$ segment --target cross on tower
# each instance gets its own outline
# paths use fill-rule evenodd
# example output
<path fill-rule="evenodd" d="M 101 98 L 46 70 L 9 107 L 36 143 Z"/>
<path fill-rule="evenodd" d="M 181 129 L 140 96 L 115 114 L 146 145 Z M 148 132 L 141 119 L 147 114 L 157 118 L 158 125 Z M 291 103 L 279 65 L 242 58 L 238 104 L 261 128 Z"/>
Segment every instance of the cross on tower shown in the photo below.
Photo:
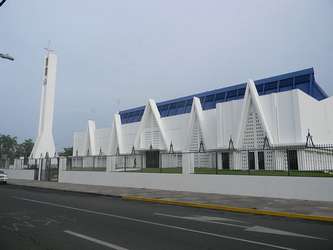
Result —
<path fill-rule="evenodd" d="M 51 42 L 49 39 L 48 44 L 46 48 L 43 48 L 48 52 L 46 53 L 54 52 L 53 48 L 52 50 L 51 47 Z"/>

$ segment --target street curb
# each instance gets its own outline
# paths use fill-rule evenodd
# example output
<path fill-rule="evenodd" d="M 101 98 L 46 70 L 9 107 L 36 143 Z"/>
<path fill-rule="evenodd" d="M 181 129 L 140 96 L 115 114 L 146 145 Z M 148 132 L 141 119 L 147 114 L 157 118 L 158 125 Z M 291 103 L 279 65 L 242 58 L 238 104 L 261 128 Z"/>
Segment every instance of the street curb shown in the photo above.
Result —
<path fill-rule="evenodd" d="M 333 223 L 333 217 L 328 216 L 310 215 L 294 213 L 284 212 L 280 212 L 268 210 L 259 210 L 252 208 L 247 208 L 235 207 L 223 205 L 214 204 L 200 203 L 183 201 L 179 201 L 166 199 L 152 198 L 148 198 L 140 196 L 123 196 L 121 199 L 131 201 L 139 201 L 155 203 L 169 205 L 173 205 L 186 207 L 201 208 L 223 211 L 251 214 L 258 215 L 266 215 L 279 217 L 283 217 L 297 219 L 311 220 L 314 221 L 328 222 Z"/>
<path fill-rule="evenodd" d="M 39 189 L 46 190 L 57 191 L 71 193 L 76 193 L 88 195 L 101 196 L 115 198 L 123 198 L 123 196 L 119 195 L 106 194 L 93 192 L 88 192 L 72 190 L 59 189 L 55 188 L 45 187 L 39 187 L 26 185 L 20 184 L 7 183 L 7 185 L 16 186 L 25 187 L 23 188 L 32 189 Z"/>

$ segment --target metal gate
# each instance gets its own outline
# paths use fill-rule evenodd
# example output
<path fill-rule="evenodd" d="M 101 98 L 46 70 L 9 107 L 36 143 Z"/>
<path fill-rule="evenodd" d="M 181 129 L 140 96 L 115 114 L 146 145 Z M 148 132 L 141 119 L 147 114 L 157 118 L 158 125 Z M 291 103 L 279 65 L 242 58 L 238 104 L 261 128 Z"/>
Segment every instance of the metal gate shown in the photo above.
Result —
<path fill-rule="evenodd" d="M 146 151 L 146 168 L 159 168 L 160 166 L 159 155 L 160 157 L 160 152 L 156 150 L 149 150 L 151 151 Z"/>
<path fill-rule="evenodd" d="M 24 164 L 22 165 L 27 165 L 27 169 L 33 169 L 34 171 L 34 180 L 38 180 L 39 169 L 38 165 L 38 161 L 37 159 L 33 159 L 25 158 L 24 160 Z"/>
<path fill-rule="evenodd" d="M 57 182 L 58 181 L 59 169 L 59 159 L 58 157 L 56 158 L 47 158 L 41 159 L 41 167 L 40 180 L 43 181 L 53 181 Z"/>

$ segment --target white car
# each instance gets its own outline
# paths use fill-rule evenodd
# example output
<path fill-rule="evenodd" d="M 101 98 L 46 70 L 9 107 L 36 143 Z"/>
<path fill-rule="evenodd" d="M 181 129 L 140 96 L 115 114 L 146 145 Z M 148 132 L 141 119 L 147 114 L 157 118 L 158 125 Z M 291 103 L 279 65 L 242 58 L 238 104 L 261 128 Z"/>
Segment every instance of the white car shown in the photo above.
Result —
<path fill-rule="evenodd" d="M 6 184 L 8 179 L 8 177 L 6 173 L 1 170 L 0 171 L 0 183 Z"/>

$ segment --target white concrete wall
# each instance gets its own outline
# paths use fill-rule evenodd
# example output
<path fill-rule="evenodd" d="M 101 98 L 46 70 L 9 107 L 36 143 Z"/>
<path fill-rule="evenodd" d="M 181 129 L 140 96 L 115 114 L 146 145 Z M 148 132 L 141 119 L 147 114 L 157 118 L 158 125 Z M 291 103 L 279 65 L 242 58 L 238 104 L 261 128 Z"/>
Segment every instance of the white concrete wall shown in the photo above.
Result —
<path fill-rule="evenodd" d="M 123 187 L 145 188 L 156 189 L 180 191 L 186 191 L 206 193 L 211 193 L 265 197 L 325 201 L 333 201 L 333 182 L 331 178 L 309 177 L 287 177 L 265 176 L 244 176 L 222 175 L 166 174 L 140 173 L 95 172 L 81 171 L 60 171 L 59 176 L 59 182 L 82 184 L 99 185 Z"/>
<path fill-rule="evenodd" d="M 28 169 L 24 170 L 20 169 L 0 169 L 1 170 L 5 172 L 8 176 L 9 180 L 12 179 L 21 179 L 30 180 L 34 180 L 34 172 L 35 170 Z"/>
<path fill-rule="evenodd" d="M 111 129 L 109 128 L 103 128 L 101 129 L 97 129 L 95 132 L 95 133 L 96 153 L 99 154 L 101 150 L 103 154 L 107 154 L 110 150 L 111 134 Z"/>
<path fill-rule="evenodd" d="M 88 146 L 87 135 L 87 131 L 84 131 L 80 132 L 74 132 L 73 152 L 73 155 L 76 155 L 76 153 L 79 155 L 85 155 L 87 154 Z"/>
<path fill-rule="evenodd" d="M 216 137 L 217 129 L 216 110 L 217 109 L 210 109 L 203 112 L 204 126 L 205 130 L 206 129 L 205 133 L 205 137 L 206 149 L 216 149 L 217 147 L 217 135 Z"/>
<path fill-rule="evenodd" d="M 174 116 L 166 117 L 165 117 L 161 119 L 164 125 L 164 128 L 167 135 L 168 133 L 168 137 L 171 143 L 172 140 L 174 151 L 182 151 L 186 146 L 186 137 L 187 129 L 188 124 L 190 115 L 188 113 L 184 114 Z"/>
<path fill-rule="evenodd" d="M 333 98 L 332 96 L 328 98 L 321 101 L 323 104 L 324 109 L 321 111 L 325 113 L 325 119 L 326 117 L 325 123 L 327 123 L 328 124 L 326 133 L 326 137 L 330 139 L 332 139 L 333 137 L 333 117 L 332 112 L 333 102 Z M 331 143 L 332 141 L 328 142 Z"/>
<path fill-rule="evenodd" d="M 138 122 L 133 123 L 125 124 L 121 126 L 122 132 L 123 147 L 124 151 L 123 153 L 131 153 L 132 147 L 133 147 L 137 131 L 139 128 L 140 123 Z"/>
<path fill-rule="evenodd" d="M 332 121 L 333 116 L 331 110 L 332 110 L 333 98 L 331 97 L 319 102 L 302 92 L 300 92 L 299 97 L 299 101 L 302 137 L 306 137 L 309 129 L 313 137 L 314 143 L 328 144 L 332 143 L 333 139 L 332 128 L 331 130 L 333 124 Z"/>
<path fill-rule="evenodd" d="M 243 100 L 235 100 L 227 102 L 219 103 L 216 106 L 217 131 L 217 147 L 221 147 L 228 148 L 229 144 L 230 137 L 235 141 L 237 140 L 239 133 L 240 124 Z"/>

